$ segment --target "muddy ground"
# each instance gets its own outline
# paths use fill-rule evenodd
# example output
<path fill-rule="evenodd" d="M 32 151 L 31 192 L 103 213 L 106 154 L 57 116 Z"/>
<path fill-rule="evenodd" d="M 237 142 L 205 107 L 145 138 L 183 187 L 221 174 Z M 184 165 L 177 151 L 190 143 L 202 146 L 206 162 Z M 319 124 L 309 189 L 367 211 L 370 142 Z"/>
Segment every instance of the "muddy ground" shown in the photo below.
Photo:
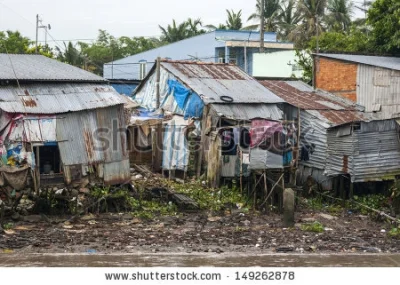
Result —
<path fill-rule="evenodd" d="M 400 252 L 400 239 L 391 238 L 387 234 L 391 227 L 389 224 L 375 221 L 369 217 L 345 212 L 334 216 L 324 213 L 315 213 L 310 209 L 304 209 L 296 213 L 296 227 L 288 229 L 282 228 L 281 216 L 276 214 L 267 215 L 236 212 L 213 217 L 206 212 L 188 213 L 177 216 L 159 217 L 149 220 L 136 218 L 129 214 L 113 214 L 89 215 L 78 218 L 62 217 L 30 216 L 22 217 L 23 221 L 13 222 L 12 227 L 0 234 L 0 253 L 109 253 L 162 252 L 185 253 L 233 253 L 237 252 L 260 253 L 285 252 L 290 253 L 337 253 L 350 252 L 387 253 Z M 318 221 L 326 228 L 320 233 L 305 231 L 301 224 Z"/>

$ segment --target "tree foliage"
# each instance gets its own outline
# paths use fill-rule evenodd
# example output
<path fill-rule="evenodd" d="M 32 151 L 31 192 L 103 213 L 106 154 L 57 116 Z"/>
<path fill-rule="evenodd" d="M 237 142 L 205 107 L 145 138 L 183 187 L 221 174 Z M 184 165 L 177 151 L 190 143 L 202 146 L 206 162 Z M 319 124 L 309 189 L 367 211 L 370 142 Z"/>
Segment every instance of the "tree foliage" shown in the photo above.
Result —
<path fill-rule="evenodd" d="M 202 28 L 202 23 L 201 19 L 193 19 L 189 18 L 189 19 L 179 24 L 178 25 L 174 19 L 171 24 L 166 27 L 159 26 L 162 33 L 161 41 L 168 43 L 172 43 L 201 34 L 207 32 Z"/>
<path fill-rule="evenodd" d="M 18 54 L 22 54 L 26 53 L 32 43 L 29 38 L 23 36 L 17 31 L 12 31 L 8 30 L 4 32 L 0 31 L 0 52 L 3 53 Z"/>
<path fill-rule="evenodd" d="M 372 33 L 375 46 L 377 50 L 383 53 L 400 54 L 400 2 L 397 0 L 376 0 L 368 11 L 367 23 L 372 26 L 373 33 Z"/>

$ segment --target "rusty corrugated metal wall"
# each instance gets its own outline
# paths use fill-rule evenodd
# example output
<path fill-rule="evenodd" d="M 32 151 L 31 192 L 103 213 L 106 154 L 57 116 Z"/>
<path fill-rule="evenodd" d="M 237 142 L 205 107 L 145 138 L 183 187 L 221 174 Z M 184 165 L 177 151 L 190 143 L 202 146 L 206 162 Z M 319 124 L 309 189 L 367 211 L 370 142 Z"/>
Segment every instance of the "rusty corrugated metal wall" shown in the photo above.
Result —
<path fill-rule="evenodd" d="M 63 117 L 57 120 L 57 139 L 59 146 L 61 158 L 64 166 L 85 165 L 101 165 L 105 184 L 118 184 L 128 181 L 130 176 L 129 161 L 126 142 L 126 129 L 123 110 L 123 105 L 119 106 L 64 114 Z"/>
<path fill-rule="evenodd" d="M 399 130 L 395 120 L 387 120 L 385 121 L 361 122 L 360 127 L 352 131 L 351 135 L 338 136 L 339 130 L 345 126 L 328 130 L 328 156 L 326 170 L 327 175 L 331 176 L 343 174 L 350 174 L 352 182 L 363 182 L 374 181 L 393 180 L 395 176 L 400 175 L 400 153 Z"/>

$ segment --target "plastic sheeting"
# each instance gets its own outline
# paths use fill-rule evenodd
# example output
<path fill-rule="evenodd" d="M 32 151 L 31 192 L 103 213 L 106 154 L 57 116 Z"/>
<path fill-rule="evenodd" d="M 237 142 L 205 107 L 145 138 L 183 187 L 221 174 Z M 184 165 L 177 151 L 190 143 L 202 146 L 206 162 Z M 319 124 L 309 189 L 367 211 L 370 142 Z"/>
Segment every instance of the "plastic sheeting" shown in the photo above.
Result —
<path fill-rule="evenodd" d="M 162 169 L 166 170 L 181 170 L 186 171 L 187 167 L 189 163 L 189 150 L 187 142 L 185 135 L 185 125 L 175 124 L 173 120 L 170 124 L 165 125 L 164 132 L 163 147 L 164 145 L 163 153 Z"/>
<path fill-rule="evenodd" d="M 278 132 L 282 132 L 283 128 L 282 123 L 280 122 L 259 119 L 257 120 L 252 120 L 251 129 L 250 134 L 251 132 L 251 147 L 253 148 L 258 146 L 262 143 L 267 139 L 273 137 L 274 134 Z"/>
<path fill-rule="evenodd" d="M 270 151 L 261 149 L 259 148 L 253 148 L 250 152 L 250 164 L 249 168 L 252 169 L 256 170 L 271 169 L 279 169 L 283 168 L 283 158 L 281 154 L 276 154 Z"/>
<path fill-rule="evenodd" d="M 204 108 L 204 104 L 202 100 L 197 94 L 193 93 L 194 94 L 191 94 L 189 98 L 185 109 L 184 114 L 185 119 L 194 118 L 202 118 Z"/>
<path fill-rule="evenodd" d="M 178 106 L 182 109 L 184 109 L 187 101 L 187 99 L 190 94 L 191 93 L 189 89 L 186 88 L 176 80 L 168 80 L 168 88 L 169 86 L 168 92 L 169 94 L 173 94 L 173 95 Z"/>
<path fill-rule="evenodd" d="M 191 90 L 183 86 L 179 81 L 175 80 L 168 80 L 169 93 L 172 94 L 179 108 L 183 110 L 185 120 L 192 117 L 193 118 L 201 118 L 204 108 L 204 104 L 201 98 L 196 94 L 191 92 Z"/>

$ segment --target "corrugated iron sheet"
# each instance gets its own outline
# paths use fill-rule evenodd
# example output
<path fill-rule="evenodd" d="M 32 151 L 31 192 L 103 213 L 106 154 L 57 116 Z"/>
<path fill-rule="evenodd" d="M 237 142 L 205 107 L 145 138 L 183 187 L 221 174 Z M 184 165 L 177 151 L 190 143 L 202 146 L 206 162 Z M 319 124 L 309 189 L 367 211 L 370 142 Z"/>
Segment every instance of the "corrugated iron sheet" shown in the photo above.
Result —
<path fill-rule="evenodd" d="M 386 68 L 396 70 L 400 70 L 400 58 L 398 57 L 393 57 L 371 56 L 358 55 L 342 54 L 318 54 L 318 56 L 323 57 L 335 59 L 339 60 L 353 62 L 368 65 Z"/>
<path fill-rule="evenodd" d="M 227 103 L 220 98 L 223 96 L 230 96 L 234 101 L 228 103 L 284 103 L 283 100 L 265 88 L 253 78 L 236 66 L 227 64 L 204 63 L 192 62 L 165 61 L 160 64 L 189 88 L 201 96 L 206 104 L 213 103 Z"/>
<path fill-rule="evenodd" d="M 357 84 L 357 103 L 366 107 L 365 108 L 366 112 L 376 112 L 374 115 L 383 120 L 400 117 L 400 101 L 399 97 L 400 91 L 400 71 L 386 70 L 372 66 L 362 65 L 358 65 Z"/>
<path fill-rule="evenodd" d="M 347 100 L 319 90 L 313 92 L 312 88 L 304 83 L 296 81 L 283 81 L 263 80 L 259 82 L 275 94 L 283 99 L 288 103 L 294 106 L 307 111 L 317 117 L 327 122 L 332 126 L 336 126 L 353 122 L 365 121 L 374 119 L 370 116 L 358 111 L 358 107 L 353 103 Z"/>
<path fill-rule="evenodd" d="M 130 181 L 130 164 L 129 159 L 124 159 L 126 160 L 121 161 L 105 163 L 104 166 L 104 182 L 106 185 L 110 185 L 123 184 L 129 181 Z"/>
<path fill-rule="evenodd" d="M 24 84 L 19 88 L 12 86 L 0 87 L 0 109 L 10 113 L 46 114 L 54 114 L 93 109 L 108 107 L 126 103 L 126 101 L 110 86 L 103 84 L 74 83 L 48 84 Z"/>
<path fill-rule="evenodd" d="M 301 136 L 300 141 L 301 145 L 313 146 L 313 153 L 310 153 L 308 161 L 301 161 L 301 164 L 309 167 L 313 167 L 319 169 L 325 169 L 326 164 L 327 152 L 327 130 L 330 125 L 314 116 L 307 111 L 301 111 Z"/>
<path fill-rule="evenodd" d="M 212 108 L 218 116 L 224 117 L 229 119 L 240 120 L 246 120 L 248 121 L 255 118 L 259 118 L 277 120 L 281 120 L 283 117 L 283 113 L 276 104 L 212 104 Z"/>
<path fill-rule="evenodd" d="M 353 182 L 364 182 L 373 181 L 392 180 L 396 175 L 400 175 L 400 143 L 398 137 L 398 130 L 393 119 L 392 121 L 377 121 L 366 123 L 361 123 L 361 129 L 353 131 L 352 135 L 344 136 L 337 136 L 341 128 L 330 129 L 328 132 L 328 156 L 326 168 L 326 174 L 332 176 L 342 174 L 350 174 Z"/>
<path fill-rule="evenodd" d="M 13 80 L 18 79 L 18 80 L 41 81 L 68 81 L 91 82 L 105 82 L 105 79 L 90 72 L 84 70 L 41 55 L 21 54 L 0 54 L 0 79 L 9 80 Z"/>
<path fill-rule="evenodd" d="M 125 121 L 119 117 L 118 113 L 122 113 L 122 107 L 112 107 L 107 109 L 83 111 L 65 114 L 65 118 L 57 120 L 57 140 L 59 143 L 60 154 L 64 165 L 77 165 L 79 164 L 88 165 L 105 162 L 106 163 L 110 162 L 121 161 L 127 158 L 125 127 Z"/>

